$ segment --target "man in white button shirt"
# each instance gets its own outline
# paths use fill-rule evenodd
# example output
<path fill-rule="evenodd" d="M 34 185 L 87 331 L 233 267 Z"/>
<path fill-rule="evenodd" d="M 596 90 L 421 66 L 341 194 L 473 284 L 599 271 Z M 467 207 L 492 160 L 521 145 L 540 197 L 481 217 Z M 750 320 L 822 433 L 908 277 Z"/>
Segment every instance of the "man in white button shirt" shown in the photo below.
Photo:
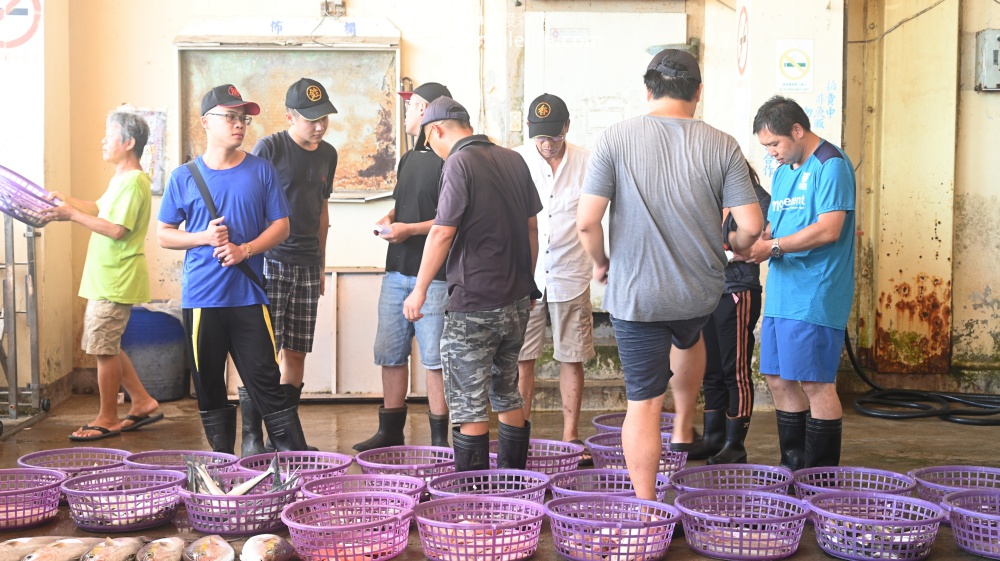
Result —
<path fill-rule="evenodd" d="M 577 208 L 590 151 L 565 141 L 570 124 L 569 112 L 564 101 L 555 95 L 543 94 L 531 103 L 527 121 L 530 141 L 515 149 L 526 161 L 544 208 L 538 215 L 539 255 L 535 272 L 535 283 L 544 295 L 531 312 L 523 346 L 519 358 L 519 388 L 525 403 L 525 419 L 530 415 L 534 385 L 536 359 L 541 356 L 545 337 L 547 317 L 551 319 L 555 360 L 560 362 L 560 390 L 564 423 L 562 440 L 580 442 L 577 428 L 584 384 L 584 362 L 595 356 L 593 341 L 593 320 L 590 293 L 592 265 L 576 233 Z M 593 465 L 587 457 L 580 465 Z"/>

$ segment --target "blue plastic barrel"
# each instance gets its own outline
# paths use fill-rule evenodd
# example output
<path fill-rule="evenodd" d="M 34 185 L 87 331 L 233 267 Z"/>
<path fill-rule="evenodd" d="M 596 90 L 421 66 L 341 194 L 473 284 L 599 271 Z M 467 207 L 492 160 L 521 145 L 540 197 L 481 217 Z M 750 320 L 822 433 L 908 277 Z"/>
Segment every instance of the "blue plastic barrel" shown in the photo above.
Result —
<path fill-rule="evenodd" d="M 133 306 L 130 318 L 122 337 L 121 347 L 128 355 L 136 370 L 138 377 L 149 394 L 158 401 L 167 401 L 180 399 L 185 395 L 186 379 L 185 335 L 181 322 L 167 313 L 151 311 L 141 306 Z"/>

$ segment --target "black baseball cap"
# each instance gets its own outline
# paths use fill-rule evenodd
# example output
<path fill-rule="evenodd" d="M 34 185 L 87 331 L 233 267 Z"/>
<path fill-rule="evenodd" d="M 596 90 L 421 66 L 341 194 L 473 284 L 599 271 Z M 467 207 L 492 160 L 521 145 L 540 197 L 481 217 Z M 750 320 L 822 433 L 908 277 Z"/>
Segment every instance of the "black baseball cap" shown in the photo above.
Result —
<path fill-rule="evenodd" d="M 545 93 L 533 100 L 529 106 L 528 125 L 529 139 L 538 136 L 559 136 L 570 117 L 568 109 L 564 101 L 557 96 Z"/>
<path fill-rule="evenodd" d="M 675 77 L 691 79 L 700 82 L 701 78 L 700 70 L 696 58 L 690 53 L 686 51 L 677 49 L 666 49 L 656 54 L 647 66 L 647 70 L 655 70 L 667 77 L 671 78 Z"/>
<path fill-rule="evenodd" d="M 433 82 L 427 82 L 416 88 L 412 91 L 401 91 L 397 93 L 405 100 L 409 100 L 414 93 L 429 103 L 442 96 L 452 97 L 450 92 L 447 87 L 441 84 Z"/>
<path fill-rule="evenodd" d="M 314 121 L 328 115 L 337 113 L 324 87 L 318 81 L 307 78 L 301 78 L 288 88 L 285 103 L 286 107 L 294 109 L 307 120 Z"/>
<path fill-rule="evenodd" d="M 203 96 L 201 103 L 201 115 L 203 116 L 216 106 L 233 107 L 245 107 L 247 115 L 258 115 L 260 112 L 260 106 L 256 103 L 243 100 L 241 95 L 235 86 L 231 84 L 224 84 L 213 88 Z"/>
<path fill-rule="evenodd" d="M 454 120 L 471 121 L 470 116 L 466 109 L 452 98 L 445 96 L 440 96 L 428 105 L 424 112 L 421 126 L 434 122 L 445 120 Z"/>

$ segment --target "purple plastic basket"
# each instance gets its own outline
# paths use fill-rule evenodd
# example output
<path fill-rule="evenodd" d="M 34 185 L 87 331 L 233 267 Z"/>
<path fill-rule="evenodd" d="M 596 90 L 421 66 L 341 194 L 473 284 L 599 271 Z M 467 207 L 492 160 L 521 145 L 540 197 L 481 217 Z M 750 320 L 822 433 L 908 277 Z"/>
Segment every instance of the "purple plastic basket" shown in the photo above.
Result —
<path fill-rule="evenodd" d="M 952 525 L 952 532 L 957 546 L 965 551 L 992 559 L 1000 559 L 1000 490 L 974 489 L 948 494 L 941 505 L 949 514 Z"/>
<path fill-rule="evenodd" d="M 527 460 L 525 469 L 549 475 L 576 470 L 585 450 L 584 446 L 579 444 L 554 440 L 530 439 Z M 489 443 L 490 455 L 490 469 L 497 469 L 498 465 L 497 454 L 499 442 L 495 440 Z"/>
<path fill-rule="evenodd" d="M 947 466 L 936 466 L 911 470 L 907 473 L 917 481 L 917 493 L 919 497 L 935 504 L 940 504 L 948 494 L 968 489 L 1000 489 L 1000 468 L 962 465 L 951 465 Z"/>
<path fill-rule="evenodd" d="M 61 487 L 69 502 L 71 516 L 78 527 L 85 530 L 100 532 L 123 532 L 150 528 L 169 522 L 176 512 L 180 497 L 179 493 L 186 480 L 185 473 L 163 470 L 120 470 L 72 477 L 63 482 Z"/>
<path fill-rule="evenodd" d="M 235 471 L 239 457 L 232 454 L 195 450 L 157 450 L 132 454 L 125 458 L 125 465 L 132 469 L 170 470 L 186 472 L 187 468 L 184 457 L 190 457 L 204 462 L 209 473 L 213 475 L 218 472 L 224 472 Z"/>
<path fill-rule="evenodd" d="M 525 470 L 497 469 L 475 471 L 457 472 L 436 477 L 429 482 L 427 487 L 432 498 L 443 498 L 467 495 L 483 495 L 518 498 L 542 504 L 550 479 L 547 474 Z"/>
<path fill-rule="evenodd" d="M 838 466 L 834 467 L 821 467 L 801 469 L 793 473 L 796 496 L 804 500 L 819 493 L 837 491 L 875 492 L 903 495 L 910 495 L 916 487 L 916 482 L 912 477 L 887 470 L 848 466 Z"/>
<path fill-rule="evenodd" d="M 278 453 L 281 471 L 297 470 L 303 483 L 320 478 L 345 474 L 354 460 L 350 455 L 330 452 L 308 451 L 283 451 Z M 245 457 L 239 460 L 236 465 L 243 471 L 259 473 L 268 469 L 274 457 L 273 452 Z"/>
<path fill-rule="evenodd" d="M 929 555 L 940 525 L 945 518 L 942 508 L 922 499 L 882 493 L 852 492 L 831 492 L 813 496 L 807 500 L 812 510 L 812 519 L 818 544 L 827 554 L 844 559 L 862 561 L 874 559 L 917 560 L 923 559 Z"/>
<path fill-rule="evenodd" d="M 225 536 L 242 536 L 273 532 L 284 528 L 280 518 L 283 508 L 294 502 L 298 486 L 278 492 L 271 491 L 274 481 L 273 475 L 269 475 L 248 493 L 240 496 L 227 496 L 181 491 L 189 523 L 193 529 L 206 534 L 217 534 Z M 228 472 L 213 475 L 222 490 L 226 492 L 257 475 L 250 472 Z"/>
<path fill-rule="evenodd" d="M 741 560 L 776 559 L 787 557 L 797 552 L 810 507 L 805 502 L 780 493 L 748 490 L 701 490 L 684 493 L 676 498 L 674 504 L 680 511 L 687 544 L 693 550 L 703 555 L 723 559 Z"/>
<path fill-rule="evenodd" d="M 423 446 L 393 446 L 364 451 L 357 454 L 355 458 L 363 473 L 368 474 L 392 474 L 407 475 L 420 478 L 426 483 L 435 477 L 454 471 L 454 449 L 445 447 Z"/>
<path fill-rule="evenodd" d="M 106 448 L 77 447 L 49 450 L 26 454 L 18 459 L 18 466 L 29 468 L 35 467 L 53 469 L 66 473 L 69 477 L 105 471 L 126 469 L 125 460 L 131 453 L 123 450 Z"/>
<path fill-rule="evenodd" d="M 515 561 L 533 555 L 537 549 L 544 513 L 542 505 L 534 502 L 521 499 L 480 495 L 435 499 L 416 506 L 414 512 L 424 553 L 430 559 L 437 561 L 473 561 L 490 560 Z"/>
<path fill-rule="evenodd" d="M 627 469 L 621 438 L 621 432 L 615 433 L 600 433 L 585 440 L 586 445 L 590 450 L 595 466 L 600 469 Z M 663 447 L 657 473 L 668 475 L 672 474 L 684 468 L 687 460 L 687 452 L 677 452 L 669 449 L 670 436 L 666 433 L 663 440 Z"/>
<path fill-rule="evenodd" d="M 599 415 L 592 418 L 592 423 L 598 433 L 621 432 L 626 414 L 625 412 Z M 661 418 L 660 425 L 662 433 L 671 433 L 673 429 L 675 414 L 665 412 L 661 412 Z"/>
<path fill-rule="evenodd" d="M 549 487 L 554 499 L 578 496 L 590 496 L 594 495 L 635 497 L 635 492 L 628 471 L 623 469 L 589 469 L 558 474 L 551 477 Z M 658 474 L 656 478 L 655 490 L 658 501 L 663 501 L 669 486 L 669 477 L 664 474 Z"/>
<path fill-rule="evenodd" d="M 377 559 L 382 560 L 395 557 L 406 548 L 414 500 L 406 495 L 392 493 L 358 492 L 319 497 L 296 502 L 286 507 L 281 514 L 281 519 L 288 527 L 290 536 L 298 557 L 304 561 L 357 561 Z"/>
<path fill-rule="evenodd" d="M 65 473 L 55 470 L 36 468 L 15 468 L 13 469 L 0 469 L 0 530 L 9 530 L 34 526 L 45 522 L 57 515 L 60 497 L 60 485 L 67 477 Z"/>
<path fill-rule="evenodd" d="M 621 560 L 638 561 L 660 559 L 666 554 L 679 513 L 675 507 L 656 502 L 631 497 L 590 495 L 555 499 L 545 504 L 545 510 L 549 520 L 556 552 L 564 558 L 579 561 Z"/>
<path fill-rule="evenodd" d="M 680 492 L 687 492 L 699 490 L 742 490 L 773 491 L 779 493 L 786 493 L 793 480 L 793 473 L 786 468 L 754 464 L 716 464 L 682 469 L 670 476 L 671 486 Z"/>
<path fill-rule="evenodd" d="M 45 225 L 40 212 L 56 205 L 46 199 L 48 192 L 33 182 L 4 166 L 0 166 L 0 210 L 12 217 L 31 226 L 39 228 Z"/>
<path fill-rule="evenodd" d="M 404 494 L 418 502 L 426 491 L 426 483 L 422 479 L 412 476 L 393 474 L 355 474 L 321 478 L 303 484 L 301 488 L 302 494 L 307 498 L 313 498 L 343 493 L 370 491 L 375 492 L 386 492 Z"/>

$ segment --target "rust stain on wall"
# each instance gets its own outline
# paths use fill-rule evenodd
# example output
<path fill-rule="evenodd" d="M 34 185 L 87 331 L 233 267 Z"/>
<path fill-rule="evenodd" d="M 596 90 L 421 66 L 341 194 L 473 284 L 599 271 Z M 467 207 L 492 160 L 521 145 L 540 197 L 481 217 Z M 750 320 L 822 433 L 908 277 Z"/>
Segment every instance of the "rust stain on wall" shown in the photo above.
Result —
<path fill-rule="evenodd" d="M 899 282 L 893 285 L 892 291 L 879 293 L 876 317 L 876 336 L 873 356 L 876 368 L 879 372 L 894 373 L 934 373 L 941 374 L 949 372 L 951 357 L 951 341 L 952 301 L 951 282 L 942 278 L 921 273 L 911 282 Z"/>

